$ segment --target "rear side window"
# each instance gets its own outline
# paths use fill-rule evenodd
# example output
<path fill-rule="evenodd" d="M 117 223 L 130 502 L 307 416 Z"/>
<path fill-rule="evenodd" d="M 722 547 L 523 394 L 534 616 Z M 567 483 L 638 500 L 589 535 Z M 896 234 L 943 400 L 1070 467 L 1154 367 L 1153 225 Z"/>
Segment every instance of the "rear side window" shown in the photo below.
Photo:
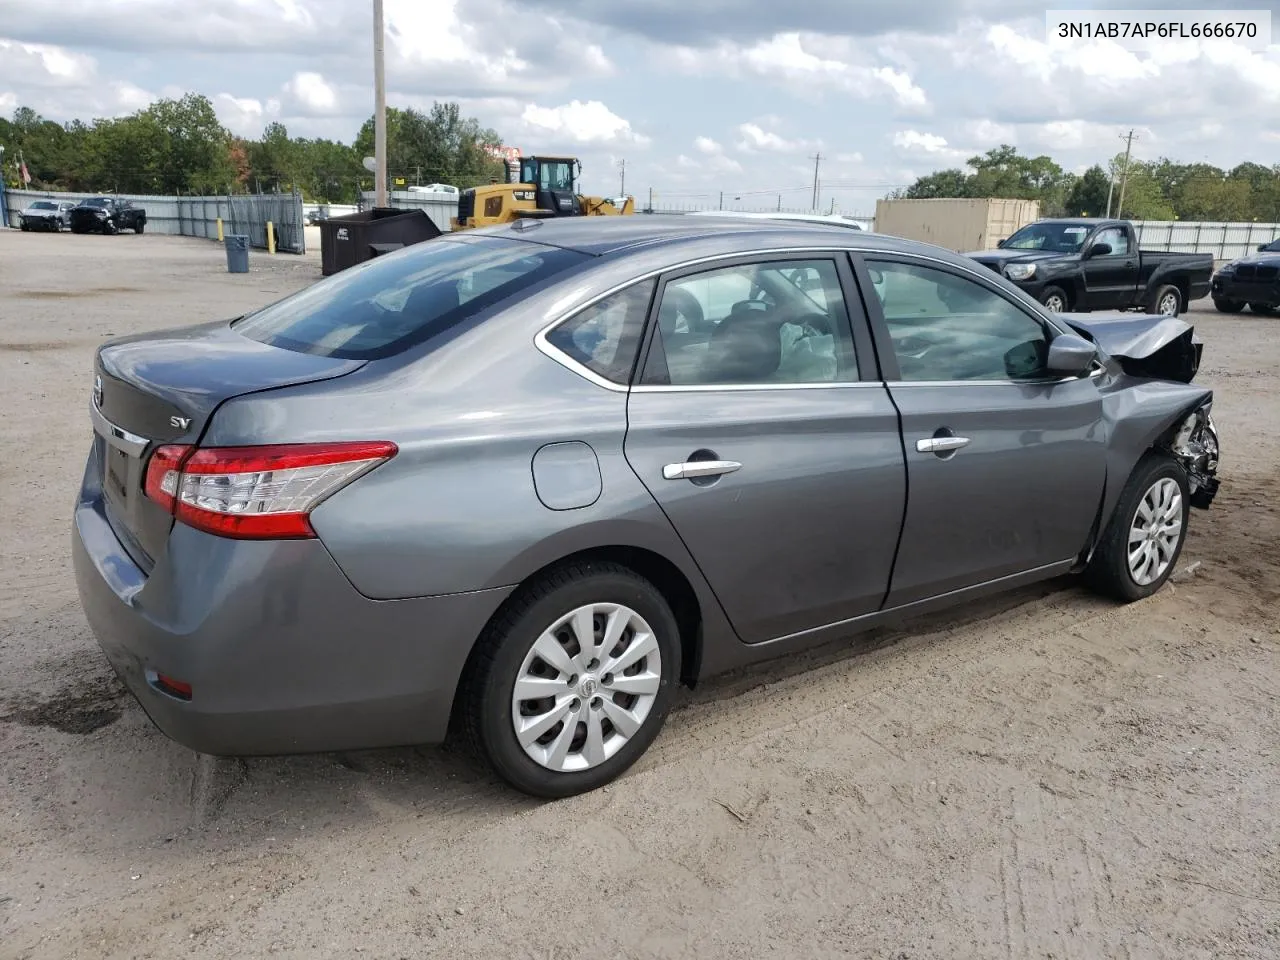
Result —
<path fill-rule="evenodd" d="M 657 280 L 637 283 L 586 308 L 549 332 L 545 338 L 551 345 L 599 376 L 619 385 L 626 385 L 629 381 L 638 351 L 646 317 Z"/>
<path fill-rule="evenodd" d="M 445 238 L 428 241 L 336 274 L 232 324 L 241 335 L 282 348 L 333 358 L 369 360 L 393 355 L 446 330 L 479 311 L 526 290 L 545 279 L 589 259 L 584 253 L 502 238 Z"/>

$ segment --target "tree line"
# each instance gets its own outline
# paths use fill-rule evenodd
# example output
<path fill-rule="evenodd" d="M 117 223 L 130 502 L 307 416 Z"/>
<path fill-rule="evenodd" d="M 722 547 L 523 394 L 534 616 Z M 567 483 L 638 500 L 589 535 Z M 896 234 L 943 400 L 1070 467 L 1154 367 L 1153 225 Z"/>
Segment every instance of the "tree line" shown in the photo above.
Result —
<path fill-rule="evenodd" d="M 152 195 L 290 192 L 297 188 L 309 202 L 354 203 L 360 190 L 373 190 L 374 178 L 362 165 L 363 158 L 374 154 L 374 121 L 371 115 L 350 145 L 330 139 L 291 137 L 283 123 L 269 123 L 258 139 L 235 136 L 221 124 L 209 98 L 192 92 L 177 99 L 160 99 L 128 116 L 62 123 L 44 118 L 28 107 L 19 107 L 10 119 L 0 119 L 4 183 L 20 188 L 20 161 L 25 163 L 33 189 Z M 504 164 L 487 151 L 503 143 L 497 132 L 462 114 L 457 103 L 435 103 L 430 110 L 387 108 L 387 146 L 389 187 L 440 182 L 463 188 L 504 178 Z"/>
<path fill-rule="evenodd" d="M 1048 156 L 1025 157 L 1012 146 L 1004 145 L 967 160 L 967 169 L 956 168 L 937 171 L 890 195 L 899 198 L 1014 198 L 1038 200 L 1044 216 L 1106 216 L 1109 198 L 1112 216 L 1138 220 L 1251 221 L 1280 222 L 1280 164 L 1269 167 L 1246 161 L 1227 170 L 1207 163 L 1182 163 L 1166 158 L 1150 161 L 1129 160 L 1126 177 L 1124 154 L 1119 154 L 1104 164 L 1095 164 L 1079 175 L 1065 171 Z M 1120 197 L 1123 178 L 1123 206 Z"/>

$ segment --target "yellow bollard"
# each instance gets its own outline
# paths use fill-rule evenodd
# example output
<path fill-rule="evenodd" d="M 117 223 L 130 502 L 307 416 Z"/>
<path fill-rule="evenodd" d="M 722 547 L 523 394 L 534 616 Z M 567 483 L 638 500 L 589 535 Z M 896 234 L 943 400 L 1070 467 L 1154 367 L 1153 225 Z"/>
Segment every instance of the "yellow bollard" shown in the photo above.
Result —
<path fill-rule="evenodd" d="M 276 251 L 276 241 L 273 222 L 268 221 L 266 225 L 267 243 L 269 253 L 273 255 Z"/>
<path fill-rule="evenodd" d="M 223 221 L 220 217 L 216 219 L 217 235 L 217 241 L 220 243 L 224 242 L 224 234 Z"/>

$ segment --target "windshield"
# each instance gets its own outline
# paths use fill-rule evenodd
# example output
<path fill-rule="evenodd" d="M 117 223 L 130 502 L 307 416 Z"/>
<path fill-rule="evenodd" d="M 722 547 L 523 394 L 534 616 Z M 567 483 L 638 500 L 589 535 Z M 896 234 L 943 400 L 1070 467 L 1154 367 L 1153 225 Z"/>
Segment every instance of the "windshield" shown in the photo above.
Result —
<path fill-rule="evenodd" d="M 81 201 L 80 205 L 87 207 L 104 208 L 110 206 L 111 202 L 109 198 L 92 198 Z"/>
<path fill-rule="evenodd" d="M 586 254 L 508 239 L 437 239 L 418 244 L 340 272 L 232 324 L 244 336 L 278 347 L 327 357 L 368 360 L 394 355 L 559 272 L 590 259 Z"/>
<path fill-rule="evenodd" d="M 531 158 L 521 160 L 521 183 L 533 183 L 538 189 L 560 190 L 572 190 L 573 174 L 571 162 L 566 160 L 540 160 Z"/>
<path fill-rule="evenodd" d="M 1065 253 L 1078 253 L 1090 229 L 1087 225 L 1060 222 L 1046 221 L 1031 224 L 1015 232 L 1004 244 L 1004 248 L 1038 250 Z"/>
<path fill-rule="evenodd" d="M 1264 252 L 1280 252 L 1280 237 L 1262 248 Z"/>

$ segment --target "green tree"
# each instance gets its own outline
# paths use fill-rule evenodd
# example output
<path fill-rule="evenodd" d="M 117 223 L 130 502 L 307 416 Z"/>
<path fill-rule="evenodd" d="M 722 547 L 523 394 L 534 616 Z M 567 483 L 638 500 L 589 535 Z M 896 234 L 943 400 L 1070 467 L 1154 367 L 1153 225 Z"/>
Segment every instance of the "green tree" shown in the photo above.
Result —
<path fill-rule="evenodd" d="M 946 169 L 919 178 L 912 184 L 904 189 L 896 190 L 891 196 L 895 198 L 910 199 L 961 198 L 970 196 L 969 189 L 970 176 L 960 169 Z"/>
<path fill-rule="evenodd" d="M 1123 154 L 1118 154 L 1109 164 L 1110 172 L 1116 179 L 1114 217 L 1139 220 L 1171 220 L 1176 218 L 1176 212 L 1171 201 L 1161 189 L 1161 184 L 1152 171 L 1152 165 L 1129 158 L 1127 177 L 1124 181 L 1123 202 L 1121 207 L 1121 190 L 1122 174 L 1125 169 L 1125 159 Z"/>
<path fill-rule="evenodd" d="M 462 116 L 458 103 L 436 103 L 427 114 L 412 108 L 403 110 L 387 108 L 387 176 L 432 182 L 445 182 L 464 188 L 487 182 L 491 178 L 503 179 L 503 164 L 486 153 L 486 148 L 501 145 L 501 138 L 494 130 L 482 127 L 476 119 Z M 374 151 L 374 121 L 372 117 L 362 126 L 354 145 L 357 157 L 372 156 Z"/>
<path fill-rule="evenodd" d="M 1065 211 L 1068 215 L 1077 216 L 1101 217 L 1106 215 L 1110 186 L 1110 178 L 1100 165 L 1094 165 L 1073 183 L 1065 199 Z"/>

